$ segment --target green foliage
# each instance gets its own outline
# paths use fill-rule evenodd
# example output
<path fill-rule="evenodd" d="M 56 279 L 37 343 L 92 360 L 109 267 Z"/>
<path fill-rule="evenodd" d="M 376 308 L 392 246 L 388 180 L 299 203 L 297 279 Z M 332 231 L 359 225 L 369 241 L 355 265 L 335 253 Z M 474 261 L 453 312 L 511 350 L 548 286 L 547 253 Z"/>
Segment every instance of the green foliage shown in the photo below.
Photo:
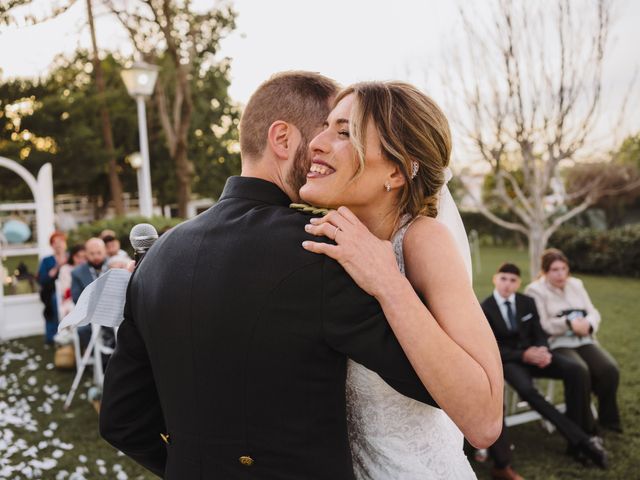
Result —
<path fill-rule="evenodd" d="M 549 247 L 559 248 L 566 254 L 570 261 L 572 270 L 579 272 L 593 273 L 603 275 L 620 275 L 636 277 L 640 277 L 640 224 L 636 224 L 608 230 L 579 229 L 574 227 L 564 227 L 555 232 L 549 242 Z"/>
<path fill-rule="evenodd" d="M 98 93 L 91 78 L 92 66 L 88 53 L 80 51 L 73 58 L 57 57 L 49 75 L 43 79 L 11 81 L 0 85 L 0 122 L 0 155 L 17 160 L 34 175 L 44 163 L 51 162 L 53 167 L 54 192 L 79 194 L 108 199 L 107 153 L 103 147 L 99 110 Z M 106 85 L 106 102 L 110 108 L 118 168 L 126 191 L 136 191 L 135 172 L 125 164 L 125 156 L 137 150 L 137 125 L 135 104 L 128 95 L 119 75 L 120 67 L 116 58 L 110 54 L 102 61 Z M 17 177 L 7 178 L 12 173 L 1 168 L 0 181 L 9 180 L 10 189 L 3 190 L 3 199 L 23 200 L 32 196 L 24 182 L 17 182 Z"/>
<path fill-rule="evenodd" d="M 108 199 L 107 155 L 103 147 L 97 92 L 91 78 L 92 64 L 87 52 L 79 52 L 72 58 L 58 57 L 50 74 L 42 80 L 15 80 L 0 84 L 0 155 L 16 160 L 35 175 L 45 162 L 51 162 L 53 166 L 54 192 L 86 195 Z M 219 197 L 227 177 L 240 173 L 240 157 L 237 150 L 239 109 L 228 96 L 230 62 L 223 61 L 209 67 L 193 78 L 194 108 L 189 136 L 189 157 L 195 165 L 194 191 L 205 197 Z M 109 107 L 119 172 L 125 191 L 137 192 L 136 172 L 126 163 L 126 156 L 139 150 L 137 116 L 135 103 L 128 94 L 120 77 L 121 60 L 110 54 L 102 62 L 106 85 L 106 102 Z M 154 194 L 161 205 L 174 203 L 176 186 L 174 165 L 169 155 L 155 102 L 147 102 L 151 172 Z M 2 200 L 24 200 L 32 197 L 28 187 L 11 171 L 0 168 L 0 182 L 2 186 Z"/>
<path fill-rule="evenodd" d="M 221 193 L 227 178 L 232 175 L 239 175 L 241 168 L 240 161 L 238 128 L 240 117 L 240 109 L 229 97 L 228 90 L 230 83 L 230 63 L 227 59 L 211 68 L 193 82 L 194 108 L 189 139 L 189 157 L 195 165 L 195 176 L 193 190 L 202 196 L 217 199 Z"/>
<path fill-rule="evenodd" d="M 197 74 L 191 78 L 191 90 L 193 94 L 193 111 L 190 124 L 187 155 L 195 169 L 192 187 L 194 192 L 203 197 L 219 198 L 228 176 L 240 174 L 240 163 L 238 127 L 241 109 L 229 98 L 228 90 L 230 83 L 230 61 L 224 60 L 217 63 L 209 63 L 206 68 L 196 68 Z M 177 202 L 175 165 L 168 152 L 165 134 L 160 123 L 159 111 L 155 102 L 149 102 L 148 109 L 150 150 L 153 187 L 162 204 L 168 204 Z M 168 57 L 164 56 L 159 62 L 169 102 L 173 101 L 170 93 L 174 91 L 172 85 L 175 81 L 174 68 Z"/>
<path fill-rule="evenodd" d="M 129 241 L 129 234 L 131 230 L 136 224 L 143 223 L 151 223 L 160 234 L 184 221 L 182 219 L 161 217 L 154 217 L 150 219 L 141 217 L 118 217 L 116 218 L 96 221 L 89 224 L 83 225 L 70 232 L 68 238 L 68 245 L 82 244 L 90 238 L 99 236 L 102 231 L 106 229 L 113 230 L 120 241 L 122 248 L 133 254 Z"/>
<path fill-rule="evenodd" d="M 605 213 L 608 227 L 612 228 L 623 224 L 626 209 L 635 204 L 640 197 L 640 170 L 634 163 L 625 163 L 614 161 L 607 162 L 580 163 L 565 172 L 565 183 L 567 193 L 576 197 L 570 202 L 570 206 L 574 206 L 580 203 L 589 195 L 597 197 L 591 208 L 602 209 Z M 608 195 L 599 196 L 599 193 L 609 192 Z M 628 188 L 633 185 L 638 185 L 634 188 Z"/>
<path fill-rule="evenodd" d="M 640 132 L 634 136 L 630 136 L 625 139 L 618 151 L 614 155 L 614 160 L 619 163 L 625 165 L 630 165 L 634 166 L 640 171 Z"/>

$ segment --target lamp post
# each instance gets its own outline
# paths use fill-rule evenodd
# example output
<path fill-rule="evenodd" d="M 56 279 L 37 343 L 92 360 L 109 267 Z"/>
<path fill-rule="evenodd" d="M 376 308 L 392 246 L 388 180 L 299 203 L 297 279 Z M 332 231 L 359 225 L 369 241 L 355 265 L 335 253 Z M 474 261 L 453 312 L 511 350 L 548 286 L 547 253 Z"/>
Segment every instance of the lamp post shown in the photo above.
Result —
<path fill-rule="evenodd" d="M 142 193 L 144 189 L 143 184 L 144 182 L 142 176 L 141 168 L 143 164 L 142 156 L 138 151 L 127 156 L 125 159 L 136 172 L 137 183 L 139 194 L 139 208 L 142 213 L 143 209 L 143 201 L 141 191 Z"/>
<path fill-rule="evenodd" d="M 140 151 L 142 160 L 138 173 L 138 183 L 140 210 L 141 215 L 148 218 L 152 216 L 152 194 L 146 118 L 145 100 L 150 97 L 153 93 L 158 74 L 158 67 L 153 65 L 142 62 L 135 62 L 131 67 L 126 69 L 121 72 L 121 76 L 129 94 L 136 100 L 138 117 Z"/>

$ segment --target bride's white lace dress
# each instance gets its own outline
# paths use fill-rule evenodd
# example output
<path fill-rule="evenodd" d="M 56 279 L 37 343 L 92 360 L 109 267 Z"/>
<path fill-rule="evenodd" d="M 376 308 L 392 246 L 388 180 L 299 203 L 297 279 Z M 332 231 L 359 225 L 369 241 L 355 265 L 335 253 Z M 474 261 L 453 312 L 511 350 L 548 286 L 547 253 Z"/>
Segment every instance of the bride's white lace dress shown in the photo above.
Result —
<path fill-rule="evenodd" d="M 463 451 L 463 435 L 450 418 L 441 410 L 411 399 L 397 392 L 372 371 L 357 363 L 349 360 L 346 386 L 348 427 L 355 474 L 357 480 L 387 480 L 476 479 L 475 475 Z M 402 249 L 403 240 L 408 224 L 395 234 L 392 241 L 400 269 L 404 275 L 404 261 Z"/>

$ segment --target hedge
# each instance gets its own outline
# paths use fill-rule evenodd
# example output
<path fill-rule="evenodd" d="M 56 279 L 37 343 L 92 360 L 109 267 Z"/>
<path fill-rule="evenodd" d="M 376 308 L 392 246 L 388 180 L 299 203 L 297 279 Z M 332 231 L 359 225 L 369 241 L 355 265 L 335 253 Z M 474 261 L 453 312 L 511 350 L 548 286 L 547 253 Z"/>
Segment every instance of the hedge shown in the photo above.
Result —
<path fill-rule="evenodd" d="M 553 234 L 548 243 L 549 247 L 557 248 L 563 251 L 570 261 L 572 270 L 587 273 L 640 277 L 640 224 L 635 224 L 607 230 L 584 229 L 573 227 L 563 227 Z"/>
<path fill-rule="evenodd" d="M 100 220 L 87 224 L 81 226 L 69 232 L 68 239 L 68 245 L 82 244 L 91 237 L 99 236 L 102 231 L 106 229 L 113 230 L 120 241 L 122 248 L 133 254 L 129 239 L 129 234 L 131 230 L 136 224 L 143 223 L 149 223 L 153 225 L 160 234 L 167 229 L 179 224 L 183 221 L 182 219 L 159 217 L 146 218 L 137 216 L 135 217 L 117 217 L 112 219 Z"/>

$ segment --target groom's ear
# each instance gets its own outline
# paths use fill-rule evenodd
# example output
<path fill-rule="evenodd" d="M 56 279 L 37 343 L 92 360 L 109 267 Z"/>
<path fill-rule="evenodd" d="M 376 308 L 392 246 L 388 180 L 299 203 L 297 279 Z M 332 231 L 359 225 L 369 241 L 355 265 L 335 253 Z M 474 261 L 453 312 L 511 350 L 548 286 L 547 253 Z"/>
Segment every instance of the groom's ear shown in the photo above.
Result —
<path fill-rule="evenodd" d="M 399 166 L 394 165 L 391 170 L 390 175 L 388 179 L 389 183 L 393 189 L 399 188 L 405 185 L 406 181 L 405 177 L 401 170 Z"/>
<path fill-rule="evenodd" d="M 291 125 L 283 121 L 276 121 L 269 126 L 267 143 L 278 159 L 284 160 L 288 159 L 291 146 L 291 140 L 292 129 Z"/>

